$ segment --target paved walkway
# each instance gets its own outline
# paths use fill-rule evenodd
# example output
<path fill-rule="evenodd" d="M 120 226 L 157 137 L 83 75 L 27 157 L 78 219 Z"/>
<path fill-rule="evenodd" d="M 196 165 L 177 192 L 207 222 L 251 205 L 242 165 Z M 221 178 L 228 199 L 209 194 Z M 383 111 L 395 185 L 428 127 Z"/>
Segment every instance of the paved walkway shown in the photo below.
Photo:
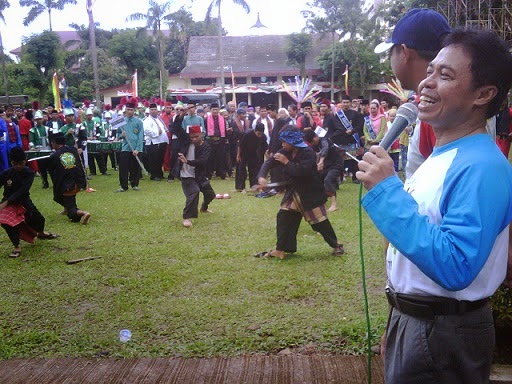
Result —
<path fill-rule="evenodd" d="M 351 384 L 367 384 L 367 362 L 365 356 L 319 356 L 287 355 L 285 356 L 248 356 L 229 358 L 191 359 L 176 358 L 102 359 L 58 358 L 44 359 L 13 359 L 0 361 L 0 384 L 62 384 L 79 384 L 92 383 L 96 384 L 117 383 L 129 384 L 136 383 L 177 383 L 181 384 L 194 383 L 229 384 L 234 383 L 253 384 L 307 384 L 311 383 L 326 384 L 344 383 Z M 380 357 L 374 357 L 372 361 L 372 384 L 383 384 L 383 366 Z"/>

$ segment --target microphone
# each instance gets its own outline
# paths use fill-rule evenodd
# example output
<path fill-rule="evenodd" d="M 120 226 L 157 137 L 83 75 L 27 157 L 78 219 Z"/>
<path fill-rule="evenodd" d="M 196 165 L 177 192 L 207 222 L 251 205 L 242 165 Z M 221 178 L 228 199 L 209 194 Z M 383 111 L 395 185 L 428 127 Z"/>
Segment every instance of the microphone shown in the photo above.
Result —
<path fill-rule="evenodd" d="M 396 117 L 394 121 L 388 131 L 383 138 L 379 145 L 387 151 L 405 129 L 405 128 L 411 124 L 416 120 L 418 113 L 418 109 L 416 103 L 408 102 L 399 107 L 397 111 Z"/>

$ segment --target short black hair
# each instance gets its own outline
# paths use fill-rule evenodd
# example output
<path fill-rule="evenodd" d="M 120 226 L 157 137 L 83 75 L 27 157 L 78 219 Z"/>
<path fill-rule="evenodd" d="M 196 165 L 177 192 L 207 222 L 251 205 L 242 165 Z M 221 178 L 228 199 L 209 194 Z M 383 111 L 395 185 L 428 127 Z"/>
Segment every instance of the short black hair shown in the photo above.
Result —
<path fill-rule="evenodd" d="M 474 89 L 487 85 L 492 85 L 497 87 L 498 91 L 495 97 L 489 104 L 486 117 L 489 118 L 498 113 L 499 109 L 509 90 L 512 84 L 512 56 L 505 42 L 493 31 L 481 29 L 468 29 L 458 28 L 446 37 L 443 43 L 443 48 L 452 45 L 460 45 L 471 58 L 471 67 L 472 81 Z"/>
<path fill-rule="evenodd" d="M 317 136 L 313 129 L 306 129 L 308 130 L 304 130 L 304 137 L 303 137 L 305 142 L 311 143 L 316 136 Z"/>
<path fill-rule="evenodd" d="M 20 147 L 13 147 L 9 153 L 10 159 L 11 162 L 15 162 L 18 163 L 23 161 L 26 160 L 26 155 L 22 148 Z"/>

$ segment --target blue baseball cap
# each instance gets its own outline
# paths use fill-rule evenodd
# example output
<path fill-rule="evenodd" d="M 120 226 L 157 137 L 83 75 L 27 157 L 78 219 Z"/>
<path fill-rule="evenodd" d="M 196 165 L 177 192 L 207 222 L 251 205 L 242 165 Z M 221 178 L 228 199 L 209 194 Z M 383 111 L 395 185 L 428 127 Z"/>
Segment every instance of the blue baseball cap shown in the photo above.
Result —
<path fill-rule="evenodd" d="M 299 129 L 295 127 L 296 128 L 286 128 L 282 131 L 280 132 L 279 136 L 279 140 L 287 143 L 295 147 L 301 148 L 305 148 L 309 146 L 304 142 L 303 138 L 303 134 Z"/>
<path fill-rule="evenodd" d="M 382 53 L 388 50 L 394 45 L 399 45 L 403 44 L 409 48 L 422 51 L 440 51 L 442 40 L 445 35 L 452 31 L 446 19 L 438 12 L 428 9 L 413 8 L 399 20 L 394 29 L 391 38 L 375 47 L 374 53 Z"/>

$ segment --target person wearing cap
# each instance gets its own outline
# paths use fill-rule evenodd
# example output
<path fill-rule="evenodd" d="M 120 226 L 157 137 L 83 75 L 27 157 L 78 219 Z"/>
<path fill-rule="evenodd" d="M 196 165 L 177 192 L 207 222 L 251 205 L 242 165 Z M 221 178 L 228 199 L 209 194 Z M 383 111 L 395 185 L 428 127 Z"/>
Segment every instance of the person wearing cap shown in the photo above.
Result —
<path fill-rule="evenodd" d="M 400 81 L 404 89 L 408 89 L 417 92 L 419 84 L 425 77 L 428 64 L 437 54 L 441 48 L 442 40 L 452 31 L 444 16 L 433 10 L 415 8 L 407 12 L 398 22 L 394 29 L 391 37 L 386 41 L 376 46 L 375 53 L 389 52 L 389 56 L 391 67 L 395 75 Z M 409 142 L 406 170 L 406 178 L 411 177 L 415 171 L 432 152 L 436 140 L 432 127 L 418 121 Z"/>
<path fill-rule="evenodd" d="M 28 110 L 24 113 L 22 113 L 18 120 L 18 125 L 21 139 L 22 143 L 22 147 L 25 151 L 29 149 L 29 132 L 33 125 L 33 114 L 32 110 Z"/>
<path fill-rule="evenodd" d="M 10 159 L 12 166 L 0 173 L 0 187 L 3 187 L 3 197 L 0 203 L 0 222 L 15 249 L 8 256 L 15 259 L 21 255 L 20 239 L 28 242 L 33 243 L 35 238 L 44 239 L 56 239 L 58 235 L 45 231 L 45 218 L 39 211 L 30 198 L 30 189 L 33 183 L 35 175 L 34 171 L 27 167 L 26 155 L 22 148 L 16 147 L 10 151 Z"/>
<path fill-rule="evenodd" d="M 51 110 L 50 119 L 44 125 L 50 129 L 51 129 L 52 133 L 57 133 L 60 129 L 64 124 L 62 120 L 59 117 L 58 111 L 54 109 Z M 42 113 L 43 117 L 44 113 Z"/>
<path fill-rule="evenodd" d="M 253 127 L 254 130 L 253 121 L 259 117 L 255 115 L 255 109 L 253 106 L 249 105 L 248 105 L 246 110 L 247 112 L 247 117 L 252 127 Z"/>
<path fill-rule="evenodd" d="M 43 113 L 39 110 L 35 112 L 34 117 L 35 126 L 29 130 L 29 148 L 32 149 L 39 148 L 47 150 L 51 149 L 50 148 L 50 142 L 48 136 L 48 128 L 43 125 Z M 48 159 L 41 159 L 37 161 L 38 167 L 42 181 L 42 188 L 45 189 L 49 188 L 48 177 L 48 171 L 47 167 Z"/>
<path fill-rule="evenodd" d="M 80 129 L 84 128 L 88 139 L 86 140 L 99 141 L 101 137 L 105 137 L 105 134 L 100 124 L 95 121 L 92 109 L 88 107 L 85 112 L 85 119 L 82 121 Z M 88 150 L 87 153 L 89 173 L 92 176 L 96 175 L 97 171 L 95 161 L 97 162 L 99 170 L 102 175 L 110 175 L 107 171 L 105 159 L 103 153 L 97 152 L 93 153 Z"/>
<path fill-rule="evenodd" d="M 283 168 L 288 181 L 277 217 L 277 223 L 276 227 L 277 237 L 276 249 L 265 252 L 261 252 L 254 255 L 256 257 L 276 257 L 282 259 L 286 258 L 286 253 L 293 253 L 297 251 L 297 235 L 301 221 L 303 217 L 311 226 L 314 231 L 320 233 L 332 249 L 335 256 L 344 254 L 343 244 L 338 243 L 337 237 L 327 216 L 325 205 L 327 199 L 324 187 L 317 169 L 316 154 L 303 140 L 303 134 L 297 127 L 289 126 L 282 130 L 279 137 L 282 142 L 282 148 L 265 162 L 261 168 L 258 177 L 258 183 L 263 188 L 267 187 L 267 175 L 270 169 L 278 166 Z"/>
<path fill-rule="evenodd" d="M 491 30 L 454 30 L 444 39 L 442 49 L 428 65 L 425 78 L 419 85 L 418 119 L 432 125 L 437 141 L 433 152 L 404 184 L 395 173 L 392 160 L 384 148 L 373 146 L 360 163 L 357 176 L 368 191 L 362 200 L 362 205 L 378 229 L 391 243 L 387 250 L 386 261 L 388 281 L 386 295 L 392 308 L 387 327 L 385 358 L 385 383 L 488 383 L 495 341 L 493 318 L 488 299 L 503 282 L 512 284 L 512 259 L 509 255 L 510 223 L 512 219 L 512 168 L 486 130 L 486 120 L 497 112 L 512 84 L 512 56 L 506 43 Z"/>
<path fill-rule="evenodd" d="M 336 115 L 346 133 L 341 139 L 339 145 L 343 146 L 346 151 L 348 151 L 355 156 L 357 156 L 363 135 L 363 131 L 364 119 L 363 115 L 351 108 L 351 101 L 349 95 L 343 95 L 341 103 L 338 104 L 336 108 Z M 358 169 L 357 166 L 357 162 L 351 158 L 347 156 L 344 161 L 343 168 L 347 168 L 352 175 L 352 181 L 357 184 L 359 183 L 355 175 Z"/>
<path fill-rule="evenodd" d="M 162 168 L 164 159 L 168 144 L 168 138 L 167 133 L 168 129 L 165 125 L 164 121 L 160 118 L 158 109 L 156 103 L 151 103 L 149 106 L 149 116 L 143 121 L 144 132 L 146 139 L 146 147 L 148 158 L 150 177 L 151 180 L 155 181 L 159 181 L 163 180 L 163 172 Z"/>
<path fill-rule="evenodd" d="M 76 147 L 66 145 L 66 139 L 64 133 L 60 132 L 52 135 L 52 145 L 55 150 L 50 156 L 48 163 L 48 169 L 52 178 L 53 186 L 54 201 L 64 207 L 64 212 L 72 222 L 79 222 L 85 226 L 91 217 L 90 213 L 77 208 L 76 195 L 87 186 L 85 170 Z"/>
<path fill-rule="evenodd" d="M 262 123 L 258 123 L 254 130 L 249 130 L 241 139 L 238 147 L 236 160 L 237 166 L 236 172 L 235 187 L 236 191 L 245 192 L 245 183 L 248 176 L 249 179 L 249 187 L 252 187 L 258 184 L 258 173 L 264 161 L 264 157 L 268 147 L 264 133 L 264 126 Z"/>
<path fill-rule="evenodd" d="M 122 144 L 121 151 L 119 155 L 119 176 L 120 188 L 115 192 L 123 192 L 127 191 L 129 181 L 133 191 L 139 191 L 139 183 L 141 175 L 140 165 L 137 160 L 138 154 L 143 151 L 144 137 L 144 129 L 142 121 L 134 115 L 136 106 L 134 102 L 127 102 L 125 112 L 125 124 L 117 132 L 117 136 L 118 140 L 122 140 Z"/>
<path fill-rule="evenodd" d="M 369 116 L 369 112 L 370 102 L 368 99 L 362 99 L 360 105 L 360 113 L 365 117 Z"/>
<path fill-rule="evenodd" d="M 268 116 L 268 110 L 266 105 L 263 105 L 259 107 L 259 113 L 252 123 L 252 128 L 254 129 L 257 123 L 263 123 L 265 127 L 265 131 L 264 132 L 267 139 L 267 144 L 270 144 L 270 140 L 272 133 L 274 124 L 274 120 Z M 274 108 L 274 106 L 271 107 Z"/>
<path fill-rule="evenodd" d="M 170 131 L 171 126 L 174 115 L 174 109 L 171 101 L 165 101 L 163 110 L 160 117 L 164 123 L 167 130 L 167 136 L 169 145 L 167 146 L 163 162 L 163 168 L 164 172 L 168 172 L 172 169 L 171 162 L 172 150 L 171 152 L 172 142 L 172 135 Z"/>
<path fill-rule="evenodd" d="M 224 181 L 226 178 L 226 163 L 225 159 L 226 153 L 226 136 L 227 122 L 223 116 L 219 112 L 219 105 L 216 103 L 212 103 L 210 107 L 211 112 L 212 113 L 205 118 L 206 139 L 210 145 L 211 149 L 211 156 L 208 162 L 208 178 L 211 179 L 214 173 Z"/>
<path fill-rule="evenodd" d="M 199 125 L 188 127 L 188 133 L 181 127 L 177 127 L 176 132 L 179 141 L 183 143 L 178 155 L 179 161 L 178 165 L 173 169 L 174 177 L 180 178 L 183 192 L 186 198 L 186 202 L 183 211 L 183 226 L 189 228 L 193 226 L 191 219 L 198 218 L 199 194 L 203 193 L 203 201 L 200 211 L 204 213 L 212 213 L 208 208 L 210 203 L 215 199 L 215 193 L 207 177 L 207 165 L 211 152 L 210 144 L 203 139 L 203 134 Z"/>
<path fill-rule="evenodd" d="M 117 128 L 112 127 L 110 122 L 112 119 L 112 112 L 109 110 L 104 112 L 103 117 L 104 121 L 101 123 L 103 131 L 108 142 L 112 142 L 116 140 L 117 136 Z M 118 155 L 117 151 L 111 150 L 108 153 L 108 157 L 110 158 L 111 164 L 112 169 L 117 171 L 118 161 Z M 107 159 L 104 155 L 105 163 L 107 163 Z"/>
<path fill-rule="evenodd" d="M 65 120 L 66 124 L 61 127 L 60 130 L 64 135 L 66 140 L 65 144 L 69 146 L 75 146 L 75 135 L 79 130 L 81 124 L 75 124 L 75 114 L 72 108 L 65 108 L 63 114 L 64 112 Z M 52 140 L 52 135 L 57 133 L 51 127 L 48 131 L 50 143 Z M 87 138 L 84 129 L 81 129 L 81 141 Z M 81 154 L 81 146 L 79 151 Z"/>

